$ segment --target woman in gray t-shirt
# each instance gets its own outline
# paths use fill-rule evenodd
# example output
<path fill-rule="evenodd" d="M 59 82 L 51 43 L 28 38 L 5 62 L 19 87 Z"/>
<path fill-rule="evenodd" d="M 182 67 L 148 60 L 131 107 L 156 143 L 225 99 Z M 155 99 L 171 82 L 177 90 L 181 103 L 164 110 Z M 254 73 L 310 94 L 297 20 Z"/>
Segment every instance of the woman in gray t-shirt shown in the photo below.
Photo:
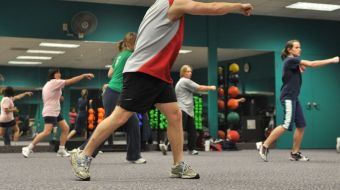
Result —
<path fill-rule="evenodd" d="M 188 146 L 189 154 L 196 155 L 199 153 L 195 150 L 196 146 L 196 140 L 197 136 L 195 127 L 194 122 L 194 114 L 193 110 L 194 108 L 193 97 L 193 93 L 202 92 L 212 90 L 216 90 L 216 86 L 210 86 L 202 85 L 198 84 L 191 80 L 192 74 L 192 68 L 188 65 L 183 65 L 180 70 L 180 79 L 177 83 L 175 89 L 177 100 L 180 107 L 182 111 L 182 116 L 183 128 L 187 131 L 188 135 Z"/>

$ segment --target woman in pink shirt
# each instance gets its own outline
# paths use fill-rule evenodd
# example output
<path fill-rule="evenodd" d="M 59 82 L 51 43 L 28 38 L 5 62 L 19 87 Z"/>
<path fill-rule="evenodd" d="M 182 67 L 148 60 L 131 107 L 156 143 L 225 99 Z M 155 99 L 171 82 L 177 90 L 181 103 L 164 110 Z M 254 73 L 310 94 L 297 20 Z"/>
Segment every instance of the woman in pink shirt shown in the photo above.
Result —
<path fill-rule="evenodd" d="M 66 86 L 71 85 L 80 81 L 86 78 L 90 80 L 95 77 L 92 73 L 88 73 L 77 76 L 70 79 L 61 79 L 61 74 L 59 69 L 53 69 L 49 71 L 49 80 L 44 86 L 42 90 L 42 96 L 44 104 L 42 114 L 45 123 L 44 127 L 44 131 L 38 134 L 30 144 L 26 147 L 22 147 L 22 153 L 25 158 L 27 158 L 37 144 L 45 138 L 50 134 L 54 126 L 58 124 L 61 129 L 60 142 L 59 151 L 58 149 L 57 156 L 66 157 L 70 155 L 65 149 L 66 139 L 67 141 L 67 135 L 69 131 L 69 127 L 65 120 L 60 113 L 60 99 L 62 95 L 62 89 Z"/>
<path fill-rule="evenodd" d="M 20 131 L 18 126 L 16 123 L 14 116 L 14 112 L 18 112 L 17 108 L 14 105 L 14 101 L 18 100 L 26 96 L 30 96 L 34 93 L 30 92 L 25 92 L 21 94 L 17 95 L 14 95 L 14 89 L 11 87 L 7 87 L 4 91 L 4 96 L 2 100 L 1 101 L 1 105 L 0 126 L 0 136 L 3 136 L 6 130 L 6 128 L 12 128 L 14 138 L 14 142 L 18 141 L 20 135 L 19 134 Z"/>

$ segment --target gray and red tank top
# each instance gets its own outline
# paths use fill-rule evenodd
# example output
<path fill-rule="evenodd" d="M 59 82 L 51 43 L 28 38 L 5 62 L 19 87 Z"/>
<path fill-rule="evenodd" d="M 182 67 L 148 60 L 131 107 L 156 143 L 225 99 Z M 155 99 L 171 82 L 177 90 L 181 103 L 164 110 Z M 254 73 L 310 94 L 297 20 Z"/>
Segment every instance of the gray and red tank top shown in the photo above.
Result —
<path fill-rule="evenodd" d="M 183 41 L 184 31 L 184 19 L 183 15 L 179 20 L 172 21 L 167 18 L 168 11 L 174 0 L 157 0 L 148 10 L 144 17 L 142 22 L 138 30 L 136 45 L 134 52 L 127 61 L 123 72 L 142 72 L 162 80 L 168 83 L 173 83 L 172 79 L 170 75 L 171 68 L 177 57 Z"/>

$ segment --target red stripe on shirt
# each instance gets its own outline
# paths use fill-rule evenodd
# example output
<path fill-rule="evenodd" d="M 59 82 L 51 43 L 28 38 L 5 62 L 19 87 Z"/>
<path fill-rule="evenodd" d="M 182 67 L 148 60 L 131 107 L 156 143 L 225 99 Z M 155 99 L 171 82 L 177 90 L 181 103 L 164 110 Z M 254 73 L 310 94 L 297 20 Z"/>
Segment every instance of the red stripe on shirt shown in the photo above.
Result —
<path fill-rule="evenodd" d="M 179 28 L 176 34 L 166 47 L 164 48 L 146 63 L 137 71 L 145 73 L 160 79 L 168 83 L 173 83 L 173 81 L 170 74 L 172 66 L 176 59 L 179 53 L 179 51 L 182 45 L 184 34 L 184 17 L 180 17 L 180 23 Z"/>

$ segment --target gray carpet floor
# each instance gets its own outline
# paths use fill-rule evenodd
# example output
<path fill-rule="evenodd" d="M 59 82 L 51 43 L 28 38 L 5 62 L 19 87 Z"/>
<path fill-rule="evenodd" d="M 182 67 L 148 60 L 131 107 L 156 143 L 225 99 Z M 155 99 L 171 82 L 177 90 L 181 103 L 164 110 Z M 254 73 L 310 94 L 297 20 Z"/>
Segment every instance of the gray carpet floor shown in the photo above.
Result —
<path fill-rule="evenodd" d="M 91 170 L 91 181 L 78 181 L 73 175 L 68 158 L 64 158 L 56 157 L 56 153 L 33 153 L 29 159 L 24 159 L 20 153 L 4 153 L 0 154 L 0 190 L 25 189 L 89 189 L 93 190 L 110 189 L 135 189 L 139 190 L 150 189 L 177 189 L 181 190 L 200 189 L 259 190 L 273 189 L 278 190 L 283 190 L 290 189 L 295 190 L 300 189 L 308 190 L 312 189 L 325 190 L 340 190 L 340 155 L 333 150 L 305 150 L 303 153 L 311 158 L 311 162 L 295 162 L 289 161 L 289 150 L 271 150 L 269 156 L 270 162 L 264 163 L 258 156 L 256 150 L 240 150 L 242 151 L 206 152 L 202 152 L 197 156 L 189 155 L 185 152 L 185 160 L 195 169 L 200 173 L 202 179 L 194 180 L 175 179 L 169 178 L 169 174 L 172 158 L 170 155 L 163 156 L 160 152 L 155 151 L 142 153 L 144 158 L 147 159 L 147 164 L 140 165 L 132 164 L 125 162 L 125 153 L 119 152 L 106 153 L 100 154 L 92 163 Z"/>

